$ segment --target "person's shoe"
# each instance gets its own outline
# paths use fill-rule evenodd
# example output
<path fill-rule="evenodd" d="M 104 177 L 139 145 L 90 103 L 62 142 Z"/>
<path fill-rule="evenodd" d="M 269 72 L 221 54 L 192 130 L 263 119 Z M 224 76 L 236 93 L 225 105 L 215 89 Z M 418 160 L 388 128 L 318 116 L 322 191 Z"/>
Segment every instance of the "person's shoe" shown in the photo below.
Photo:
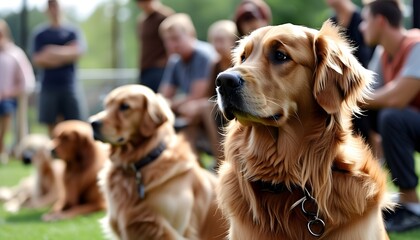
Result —
<path fill-rule="evenodd" d="M 401 232 L 409 230 L 415 228 L 420 228 L 420 216 L 407 209 L 404 205 L 401 205 L 396 208 L 394 212 L 389 212 L 385 214 L 384 213 L 385 224 L 386 230 L 389 232 Z"/>

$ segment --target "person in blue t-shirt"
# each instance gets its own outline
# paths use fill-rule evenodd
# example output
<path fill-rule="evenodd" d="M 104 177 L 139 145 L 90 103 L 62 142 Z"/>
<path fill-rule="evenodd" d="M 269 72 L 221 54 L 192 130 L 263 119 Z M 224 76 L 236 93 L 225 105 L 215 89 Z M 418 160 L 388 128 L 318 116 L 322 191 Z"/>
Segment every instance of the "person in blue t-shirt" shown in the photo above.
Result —
<path fill-rule="evenodd" d="M 33 39 L 32 58 L 33 64 L 40 69 L 40 76 L 41 88 L 39 98 L 39 121 L 47 125 L 50 136 L 52 130 L 59 121 L 72 119 L 85 120 L 84 111 L 81 103 L 82 95 L 76 80 L 76 62 L 83 53 L 85 48 L 84 43 L 79 31 L 76 27 L 62 23 L 60 8 L 59 4 L 57 0 L 48 0 L 47 14 L 49 19 L 49 24 L 40 27 L 35 31 Z"/>

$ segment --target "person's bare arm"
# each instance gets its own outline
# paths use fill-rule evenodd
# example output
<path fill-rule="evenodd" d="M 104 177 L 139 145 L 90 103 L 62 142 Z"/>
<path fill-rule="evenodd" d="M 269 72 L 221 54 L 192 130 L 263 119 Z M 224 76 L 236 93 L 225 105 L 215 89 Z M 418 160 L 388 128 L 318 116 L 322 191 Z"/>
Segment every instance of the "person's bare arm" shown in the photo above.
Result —
<path fill-rule="evenodd" d="M 76 42 L 70 44 L 62 46 L 58 45 L 48 45 L 38 53 L 34 54 L 33 59 L 34 64 L 39 67 L 46 68 L 54 68 L 62 66 L 77 61 L 82 54 L 81 50 Z"/>
<path fill-rule="evenodd" d="M 176 93 L 176 87 L 170 84 L 163 83 L 159 88 L 159 90 L 158 90 L 161 95 L 167 99 L 171 100 L 175 95 Z"/>
<path fill-rule="evenodd" d="M 377 109 L 386 107 L 395 108 L 403 108 L 407 106 L 414 98 L 420 91 L 420 79 L 412 78 L 408 77 L 404 77 L 391 82 L 376 90 L 370 95 L 370 99 L 366 99 L 366 107 L 370 109 Z"/>
<path fill-rule="evenodd" d="M 176 113 L 179 112 L 181 106 L 187 102 L 205 97 L 206 97 L 207 90 L 208 86 L 208 82 L 207 79 L 199 79 L 201 80 L 194 81 L 191 86 L 190 93 L 189 95 L 188 95 L 184 98 L 174 101 L 172 101 L 172 108 Z"/>

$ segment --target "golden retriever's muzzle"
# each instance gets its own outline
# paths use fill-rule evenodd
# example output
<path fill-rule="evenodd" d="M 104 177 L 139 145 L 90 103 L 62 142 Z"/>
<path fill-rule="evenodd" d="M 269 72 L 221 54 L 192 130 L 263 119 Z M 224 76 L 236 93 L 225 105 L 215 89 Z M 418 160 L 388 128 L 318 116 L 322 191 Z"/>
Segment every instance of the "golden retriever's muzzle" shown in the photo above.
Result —
<path fill-rule="evenodd" d="M 242 78 L 239 72 L 235 71 L 225 71 L 220 73 L 216 79 L 217 102 L 220 109 L 226 118 L 230 120 L 234 119 L 234 113 L 242 110 L 243 108 L 243 100 L 241 96 L 241 91 L 245 81 Z"/>

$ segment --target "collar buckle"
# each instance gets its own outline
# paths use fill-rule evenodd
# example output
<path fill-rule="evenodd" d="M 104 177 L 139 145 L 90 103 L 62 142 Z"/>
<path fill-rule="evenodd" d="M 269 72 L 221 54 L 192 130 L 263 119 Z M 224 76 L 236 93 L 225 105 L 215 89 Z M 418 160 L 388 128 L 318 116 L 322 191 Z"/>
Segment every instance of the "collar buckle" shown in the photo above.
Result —
<path fill-rule="evenodd" d="M 162 141 L 160 144 L 147 155 L 138 161 L 130 165 L 131 168 L 135 174 L 135 178 L 137 187 L 137 191 L 140 198 L 140 199 L 144 199 L 145 197 L 145 185 L 144 187 L 141 171 L 141 169 L 158 158 L 164 150 L 165 150 L 166 146 Z"/>

